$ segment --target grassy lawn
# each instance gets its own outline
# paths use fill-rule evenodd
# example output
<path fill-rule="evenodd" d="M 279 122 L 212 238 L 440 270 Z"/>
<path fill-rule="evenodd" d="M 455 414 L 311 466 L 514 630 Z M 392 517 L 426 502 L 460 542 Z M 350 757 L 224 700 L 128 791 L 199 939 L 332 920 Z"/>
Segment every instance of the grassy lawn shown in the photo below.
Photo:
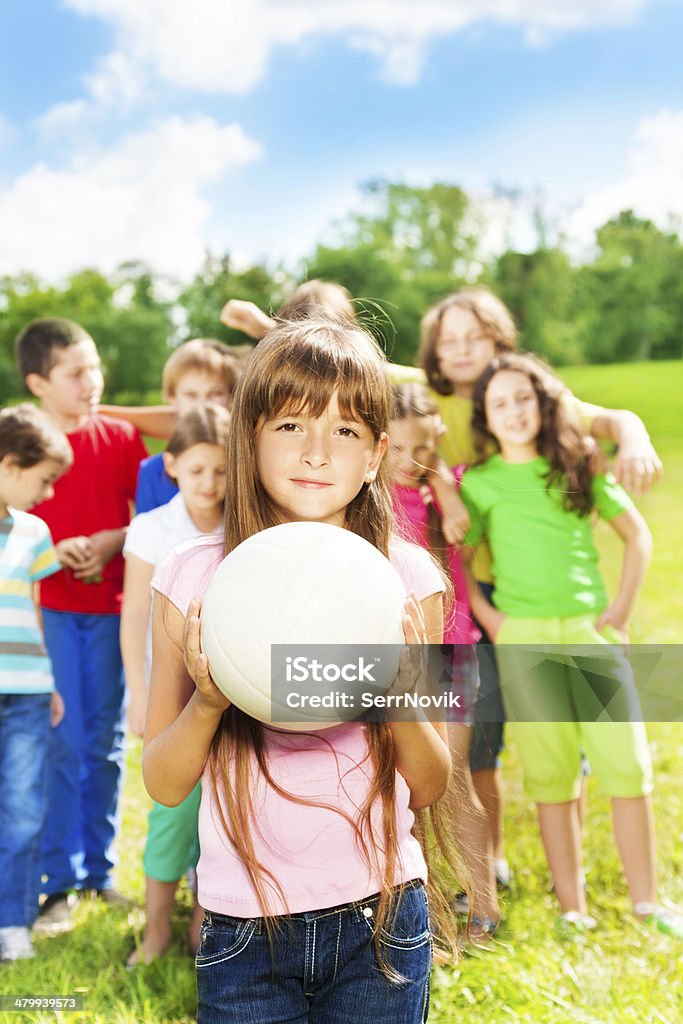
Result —
<path fill-rule="evenodd" d="M 619 1024 L 679 1024 L 683 1019 L 683 946 L 633 923 L 611 836 L 609 807 L 590 779 L 586 858 L 589 905 L 599 924 L 595 932 L 573 944 L 558 940 L 553 929 L 555 910 L 532 807 L 524 797 L 514 749 L 505 754 L 507 847 L 515 874 L 512 892 L 504 904 L 505 924 L 493 949 L 463 956 L 455 967 L 435 968 L 430 1022 L 434 1024 Z M 190 895 L 184 890 L 178 904 L 175 940 L 169 955 L 151 966 L 127 973 L 122 964 L 133 945 L 133 930 L 142 926 L 141 910 L 107 909 L 91 901 L 80 904 L 76 912 L 77 927 L 67 936 L 37 940 L 37 960 L 0 968 L 0 992 L 24 995 L 83 993 L 86 1010 L 67 1014 L 7 1014 L 7 1022 L 54 1020 L 108 1024 L 192 1022 L 195 1008 L 194 968 L 184 944 L 190 913 Z M 679 643 L 683 638 L 683 550 L 679 542 L 683 487 L 683 442 L 678 431 L 682 368 L 680 362 L 618 367 L 573 368 L 563 376 L 580 397 L 607 405 L 632 408 L 642 414 L 665 461 L 666 477 L 653 494 L 638 500 L 655 536 L 655 557 L 634 624 L 633 640 L 650 643 Z M 662 897 L 683 904 L 683 724 L 649 725 L 656 776 L 655 804 Z M 140 743 L 130 742 L 117 885 L 140 905 L 143 897 L 141 859 L 148 803 L 139 774 Z M 599 529 L 599 540 L 608 581 L 615 582 L 619 549 L 607 529 Z"/>

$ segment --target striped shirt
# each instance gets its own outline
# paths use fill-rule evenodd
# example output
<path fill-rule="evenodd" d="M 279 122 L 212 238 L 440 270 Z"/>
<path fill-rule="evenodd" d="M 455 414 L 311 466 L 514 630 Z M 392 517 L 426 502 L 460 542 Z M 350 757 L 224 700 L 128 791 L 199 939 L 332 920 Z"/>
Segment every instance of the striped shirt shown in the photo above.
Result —
<path fill-rule="evenodd" d="M 0 520 L 0 694 L 22 694 L 51 692 L 54 688 L 52 669 L 44 644 L 33 597 L 34 583 L 61 570 L 48 527 L 41 519 L 28 513 L 11 509 L 8 516 Z"/>

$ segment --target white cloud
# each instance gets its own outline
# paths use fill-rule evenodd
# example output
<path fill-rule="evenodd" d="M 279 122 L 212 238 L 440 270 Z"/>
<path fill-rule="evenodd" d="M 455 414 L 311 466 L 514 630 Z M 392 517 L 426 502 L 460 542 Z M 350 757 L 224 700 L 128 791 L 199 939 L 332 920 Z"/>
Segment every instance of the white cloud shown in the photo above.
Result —
<path fill-rule="evenodd" d="M 651 219 L 664 229 L 670 225 L 671 217 L 683 218 L 683 110 L 674 111 L 667 109 L 644 119 L 638 125 L 635 142 L 629 161 L 631 171 L 620 180 L 589 195 L 574 211 L 569 220 L 569 234 L 579 245 L 590 245 L 595 229 L 624 209 L 633 209 L 638 216 Z"/>
<path fill-rule="evenodd" d="M 57 171 L 39 163 L 16 179 L 8 189 L 0 192 L 0 273 L 14 273 L 27 268 L 52 280 L 87 264 L 108 271 L 125 259 L 141 259 L 162 273 L 187 277 L 199 267 L 204 253 L 204 233 L 211 208 L 203 195 L 204 189 L 222 180 L 231 168 L 258 158 L 262 149 L 235 124 L 220 125 L 208 116 L 189 120 L 173 117 L 147 132 L 127 137 L 118 145 L 89 158 L 77 157 L 67 169 Z"/>
<path fill-rule="evenodd" d="M 109 113 L 115 108 L 118 113 L 127 113 L 143 95 L 147 77 L 143 67 L 130 55 L 121 51 L 113 51 L 98 61 L 94 72 L 84 75 L 83 81 L 88 97 L 55 103 L 34 121 L 34 125 L 44 143 L 49 143 L 62 137 L 78 136 L 86 125 L 94 123 L 100 113 Z"/>
<path fill-rule="evenodd" d="M 130 55 L 120 51 L 113 51 L 99 61 L 96 73 L 85 76 L 85 81 L 93 100 L 107 106 L 118 104 L 127 107 L 135 103 L 142 94 L 147 79 L 139 65 Z"/>
<path fill-rule="evenodd" d="M 80 126 L 90 109 L 90 104 L 81 98 L 73 101 L 63 101 L 54 104 L 35 120 L 34 125 L 44 142 L 48 142 L 72 131 Z"/>
<path fill-rule="evenodd" d="M 83 14 L 101 17 L 112 23 L 117 32 L 119 49 L 137 64 L 151 67 L 162 79 L 179 85 L 209 91 L 246 92 L 263 77 L 270 54 L 277 46 L 291 46 L 314 36 L 344 36 L 353 47 L 371 51 L 381 59 L 383 77 L 400 85 L 416 81 L 431 41 L 487 20 L 519 27 L 533 46 L 559 33 L 626 21 L 635 16 L 647 0 L 527 0 L 308 0 L 196 0 L 191 4 L 184 0 L 65 0 L 67 6 Z"/>

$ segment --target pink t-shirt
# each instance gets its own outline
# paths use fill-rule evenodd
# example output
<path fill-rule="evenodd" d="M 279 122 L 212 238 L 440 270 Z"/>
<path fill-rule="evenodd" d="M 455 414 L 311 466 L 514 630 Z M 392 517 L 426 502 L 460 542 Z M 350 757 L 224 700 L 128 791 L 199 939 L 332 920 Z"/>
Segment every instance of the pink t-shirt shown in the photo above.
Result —
<path fill-rule="evenodd" d="M 482 635 L 472 621 L 461 557 L 453 547 L 449 547 L 447 551 L 450 574 L 454 592 L 453 605 L 444 625 L 444 644 L 475 644 Z M 397 525 L 402 535 L 412 542 L 428 550 L 429 546 L 428 531 L 428 520 L 429 510 L 421 490 L 401 485 L 392 485 L 392 495 Z M 466 466 L 459 466 L 451 470 L 458 487 Z M 431 497 L 437 508 L 435 496 L 430 488 Z"/>
<path fill-rule="evenodd" d="M 292 802 L 282 797 L 257 773 L 255 759 L 252 795 L 256 823 L 252 833 L 256 854 L 265 876 L 272 871 L 286 895 L 286 907 L 274 886 L 270 886 L 270 914 L 307 912 L 359 900 L 378 892 L 381 886 L 381 865 L 368 866 L 359 849 L 353 826 L 338 811 Z M 316 733 L 301 734 L 264 727 L 269 769 L 277 785 L 304 800 L 330 804 L 355 821 L 370 789 L 372 767 L 363 723 L 348 723 Z M 245 868 L 223 830 L 206 768 L 202 776 L 202 795 L 199 816 L 200 857 L 197 869 L 199 902 L 206 910 L 240 917 L 258 917 L 263 913 Z M 177 549 L 158 569 L 151 586 L 169 599 L 184 615 L 193 596 L 201 596 L 223 556 L 223 545 L 210 538 L 198 538 Z M 426 881 L 427 869 L 420 845 L 411 832 L 415 818 L 409 807 L 410 792 L 404 778 L 396 771 L 396 812 L 399 856 L 394 884 L 420 878 Z M 422 599 L 445 590 L 439 573 L 427 553 L 399 539 L 391 544 L 390 559 L 407 589 Z M 380 802 L 372 809 L 376 836 L 382 837 Z"/>

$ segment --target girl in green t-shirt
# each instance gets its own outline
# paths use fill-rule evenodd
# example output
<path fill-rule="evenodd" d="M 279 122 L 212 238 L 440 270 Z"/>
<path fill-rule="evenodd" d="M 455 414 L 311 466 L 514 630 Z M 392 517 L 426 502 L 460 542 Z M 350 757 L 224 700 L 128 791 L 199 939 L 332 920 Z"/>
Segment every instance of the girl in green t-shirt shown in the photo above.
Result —
<path fill-rule="evenodd" d="M 605 633 L 618 642 L 626 640 L 632 610 L 650 559 L 651 537 L 644 520 L 612 476 L 596 470 L 595 455 L 563 398 L 563 387 L 546 366 L 533 357 L 510 353 L 497 358 L 477 381 L 473 397 L 472 428 L 476 447 L 482 458 L 494 447 L 497 452 L 465 473 L 460 491 L 472 519 L 465 543 L 476 544 L 486 537 L 492 552 L 495 593 L 493 604 L 472 584 L 471 608 L 496 644 L 505 710 L 515 730 L 528 793 L 537 802 L 541 832 L 561 911 L 561 926 L 585 931 L 596 923 L 587 913 L 582 868 L 579 805 L 582 750 L 588 755 L 593 772 L 612 801 L 614 830 L 636 916 L 665 933 L 683 939 L 683 917 L 657 905 L 654 839 L 650 801 L 652 771 L 644 725 L 636 720 L 637 698 L 627 661 L 616 651 L 610 651 Z M 599 571 L 591 524 L 593 512 L 607 520 L 625 544 L 619 592 L 610 604 Z M 538 645 L 560 645 L 574 655 L 578 645 L 590 645 L 590 679 L 565 658 L 539 660 Z M 617 719 L 605 722 L 604 709 Z"/>
<path fill-rule="evenodd" d="M 474 286 L 455 291 L 428 309 L 422 320 L 418 365 L 422 370 L 394 366 L 390 368 L 393 381 L 424 375 L 446 430 L 438 452 L 449 466 L 476 461 L 471 427 L 472 399 L 476 382 L 495 357 L 516 350 L 519 336 L 512 315 L 503 302 L 488 289 Z M 470 755 L 470 767 L 475 788 L 486 813 L 490 839 L 496 861 L 496 873 L 501 885 L 506 883 L 510 875 L 504 852 L 502 822 L 503 791 L 500 756 L 503 746 L 503 712 L 496 674 L 495 658 L 486 657 L 480 666 L 481 681 Z M 584 432 L 599 440 L 609 440 L 618 446 L 615 475 L 629 489 L 642 494 L 660 475 L 662 466 L 641 420 L 630 411 L 605 409 L 579 400 L 563 387 L 562 403 L 576 412 Z M 458 545 L 469 522 L 456 496 L 438 494 L 439 502 L 448 512 L 441 526 L 447 542 Z M 490 596 L 493 584 L 488 546 L 482 543 L 477 550 L 473 566 L 475 577 Z"/>

